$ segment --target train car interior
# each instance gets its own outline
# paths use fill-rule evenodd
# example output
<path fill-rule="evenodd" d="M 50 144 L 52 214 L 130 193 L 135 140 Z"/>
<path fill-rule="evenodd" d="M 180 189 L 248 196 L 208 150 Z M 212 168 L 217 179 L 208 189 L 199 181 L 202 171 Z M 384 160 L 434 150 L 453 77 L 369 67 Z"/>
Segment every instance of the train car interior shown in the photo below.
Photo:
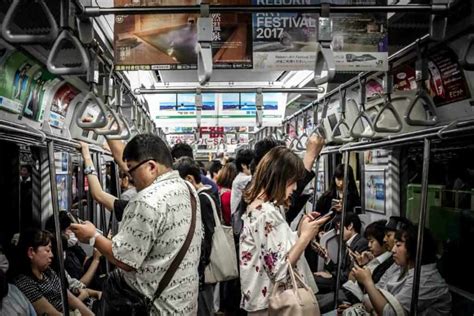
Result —
<path fill-rule="evenodd" d="M 347 215 L 356 213 L 361 223 L 360 236 L 374 222 L 403 216 L 417 228 L 412 289 L 407 307 L 400 302 L 402 310 L 378 315 L 474 315 L 474 259 L 469 259 L 474 242 L 474 0 L 374 0 L 286 1 L 214 0 L 210 1 L 118 0 L 2 0 L 0 6 L 0 201 L 4 205 L 0 225 L 0 252 L 14 258 L 20 238 L 32 229 L 49 230 L 52 236 L 53 267 L 59 278 L 58 314 L 89 315 L 71 304 L 66 289 L 71 289 L 71 275 L 92 289 L 85 302 L 89 311 L 96 313 L 109 275 L 121 267 L 98 253 L 89 243 L 78 242 L 87 265 L 80 264 L 83 274 L 76 278 L 68 269 L 65 215 L 71 223 L 90 220 L 101 234 L 111 240 L 125 227 L 121 217 L 91 191 L 95 188 L 113 201 L 130 199 L 131 168 L 122 156 L 125 145 L 139 135 L 155 134 L 170 150 L 186 143 L 204 176 L 217 182 L 221 194 L 227 190 L 219 181 L 220 171 L 211 168 L 233 163 L 245 149 L 253 150 L 266 139 L 289 149 L 304 161 L 313 139 L 324 139 L 324 146 L 312 165 L 312 178 L 301 193 L 306 203 L 288 225 L 295 232 L 312 212 L 322 212 L 322 202 L 333 189 L 337 201 L 327 201 L 335 221 L 316 240 L 335 267 L 332 311 L 319 310 L 315 315 L 376 315 L 375 311 L 341 310 L 341 294 L 345 252 L 349 244 L 339 229 L 346 224 Z M 422 261 L 427 228 L 436 241 L 436 267 L 450 291 L 449 313 L 430 313 L 429 306 L 420 307 L 425 287 Z M 228 310 L 221 285 L 209 315 L 246 315 L 245 295 L 237 285 L 237 308 Z M 318 251 L 306 258 L 321 292 L 316 274 L 327 271 L 327 262 Z M 16 283 L 13 259 L 5 280 Z M 154 315 L 180 312 L 160 308 L 155 301 Z M 344 186 L 336 192 L 335 181 L 342 178 Z M 37 312 L 43 310 L 27 295 Z M 98 182 L 91 182 L 89 174 L 97 175 Z M 93 278 L 86 273 L 94 265 Z M 128 205 L 122 216 L 127 221 Z"/>

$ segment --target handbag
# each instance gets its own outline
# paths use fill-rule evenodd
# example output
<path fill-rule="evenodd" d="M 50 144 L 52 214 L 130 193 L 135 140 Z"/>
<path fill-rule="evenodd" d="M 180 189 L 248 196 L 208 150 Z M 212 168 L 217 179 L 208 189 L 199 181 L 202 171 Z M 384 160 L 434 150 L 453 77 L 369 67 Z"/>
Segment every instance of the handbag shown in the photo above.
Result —
<path fill-rule="evenodd" d="M 288 270 L 291 281 L 291 288 L 286 288 L 285 282 L 276 282 L 274 286 L 270 297 L 269 298 L 269 306 L 268 311 L 269 315 L 282 316 L 320 316 L 319 306 L 315 296 L 311 288 L 307 286 L 299 274 L 294 272 L 292 265 L 288 262 L 289 267 Z M 297 280 L 301 286 L 302 287 L 298 287 Z"/>
<path fill-rule="evenodd" d="M 209 265 L 206 266 L 204 274 L 204 282 L 207 284 L 211 284 L 234 279 L 239 277 L 237 262 L 236 252 L 233 237 L 233 231 L 231 226 L 227 226 L 222 224 L 217 212 L 217 208 L 213 199 L 206 192 L 200 192 L 210 200 L 212 206 L 215 223 L 214 233 L 212 237 L 212 245 Z"/>
<path fill-rule="evenodd" d="M 116 269 L 110 273 L 107 279 L 104 283 L 101 302 L 97 315 L 134 316 L 150 315 L 153 306 L 153 302 L 158 298 L 171 281 L 174 275 L 188 250 L 195 232 L 196 220 L 196 213 L 197 203 L 194 195 L 189 185 L 186 184 L 190 193 L 192 209 L 192 214 L 190 228 L 183 244 L 177 255 L 174 259 L 158 285 L 157 289 L 152 299 L 150 299 L 132 288 L 125 280 L 120 270 Z"/>

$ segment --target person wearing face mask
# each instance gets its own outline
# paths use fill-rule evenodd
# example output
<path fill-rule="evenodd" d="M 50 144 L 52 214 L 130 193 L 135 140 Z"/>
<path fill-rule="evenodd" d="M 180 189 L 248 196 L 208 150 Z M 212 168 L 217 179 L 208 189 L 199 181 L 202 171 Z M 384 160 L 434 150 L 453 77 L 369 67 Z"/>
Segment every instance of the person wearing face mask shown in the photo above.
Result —
<path fill-rule="evenodd" d="M 101 255 L 95 248 L 94 250 L 92 258 L 88 258 L 85 252 L 78 243 L 78 240 L 74 233 L 69 228 L 71 222 L 66 211 L 61 211 L 59 215 L 60 227 L 62 235 L 65 236 L 66 243 L 62 243 L 65 250 L 65 259 L 64 261 L 65 269 L 71 277 L 79 280 L 87 287 L 95 289 L 100 289 L 96 275 L 100 265 Z M 54 231 L 54 218 L 50 217 L 46 224 L 47 231 Z"/>
<path fill-rule="evenodd" d="M 6 274 L 8 270 L 9 266 L 9 262 L 7 258 L 3 252 L 0 245 L 0 316 L 22 315 L 29 316 L 36 316 L 36 313 L 33 307 L 26 297 L 23 294 L 15 285 L 8 283 Z"/>

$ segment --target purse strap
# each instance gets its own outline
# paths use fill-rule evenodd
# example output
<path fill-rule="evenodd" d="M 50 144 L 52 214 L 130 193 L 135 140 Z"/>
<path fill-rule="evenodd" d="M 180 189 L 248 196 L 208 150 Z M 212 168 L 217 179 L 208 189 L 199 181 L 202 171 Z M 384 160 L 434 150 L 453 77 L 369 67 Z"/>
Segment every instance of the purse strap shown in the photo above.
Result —
<path fill-rule="evenodd" d="M 160 282 L 156 291 L 150 303 L 153 305 L 153 302 L 159 297 L 170 282 L 178 268 L 184 257 L 191 243 L 192 239 L 194 235 L 196 223 L 196 213 L 197 203 L 194 195 L 188 183 L 185 183 L 189 191 L 192 209 L 192 215 L 190 227 L 184 243 L 180 250 L 163 277 Z"/>

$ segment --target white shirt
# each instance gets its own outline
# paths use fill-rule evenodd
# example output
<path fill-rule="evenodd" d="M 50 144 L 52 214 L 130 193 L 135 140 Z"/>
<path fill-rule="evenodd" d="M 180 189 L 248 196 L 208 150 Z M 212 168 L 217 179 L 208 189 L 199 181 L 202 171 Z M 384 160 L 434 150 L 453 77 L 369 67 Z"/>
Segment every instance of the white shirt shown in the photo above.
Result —
<path fill-rule="evenodd" d="M 130 187 L 130 188 L 124 191 L 121 195 L 121 199 L 129 201 L 131 198 L 137 194 L 137 191 L 135 187 Z"/>
<path fill-rule="evenodd" d="M 252 177 L 242 172 L 240 172 L 235 178 L 232 184 L 231 199 L 231 215 L 234 214 L 237 209 L 242 197 L 243 191 L 248 183 L 251 179 Z"/>
<path fill-rule="evenodd" d="M 356 232 L 349 240 L 347 240 L 346 244 L 349 248 L 350 247 L 353 241 L 358 234 Z"/>
<path fill-rule="evenodd" d="M 241 217 L 244 223 L 240 239 L 240 275 L 242 296 L 241 307 L 248 312 L 263 310 L 268 308 L 269 298 L 275 282 L 285 282 L 289 281 L 287 254 L 296 242 L 298 238 L 297 233 L 291 230 L 286 221 L 283 211 L 279 208 L 270 203 L 263 203 L 260 209 L 250 209 Z M 304 255 L 302 254 L 294 270 L 302 276 L 306 283 L 316 293 L 317 287 Z"/>
<path fill-rule="evenodd" d="M 112 239 L 112 250 L 115 258 L 137 270 L 123 273 L 128 284 L 151 299 L 154 295 L 160 281 L 183 245 L 191 223 L 191 203 L 188 187 L 184 180 L 180 178 L 177 171 L 170 171 L 160 176 L 149 186 L 141 191 L 131 199 L 124 211 L 118 234 Z M 198 266 L 201 248 L 201 240 L 203 236 L 199 200 L 194 189 L 191 189 L 197 201 L 196 224 L 195 232 L 190 247 L 170 283 L 158 299 L 154 301 L 153 315 L 193 315 L 197 313 L 198 282 Z"/>

